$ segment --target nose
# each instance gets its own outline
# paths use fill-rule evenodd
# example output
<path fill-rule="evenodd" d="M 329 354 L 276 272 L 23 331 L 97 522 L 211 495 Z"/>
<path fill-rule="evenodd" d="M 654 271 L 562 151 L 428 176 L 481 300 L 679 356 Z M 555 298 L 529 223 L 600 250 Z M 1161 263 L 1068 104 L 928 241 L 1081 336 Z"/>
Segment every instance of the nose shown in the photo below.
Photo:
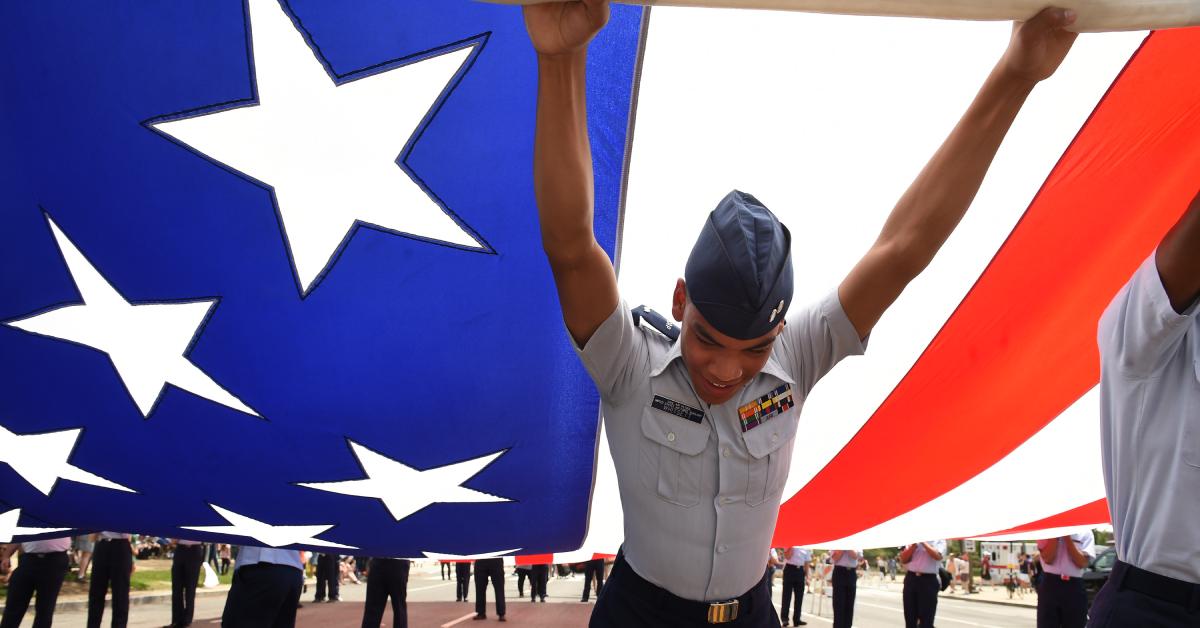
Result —
<path fill-rule="evenodd" d="M 744 371 L 736 361 L 730 360 L 718 360 L 713 363 L 711 375 L 718 384 L 728 384 L 739 380 L 743 376 Z"/>

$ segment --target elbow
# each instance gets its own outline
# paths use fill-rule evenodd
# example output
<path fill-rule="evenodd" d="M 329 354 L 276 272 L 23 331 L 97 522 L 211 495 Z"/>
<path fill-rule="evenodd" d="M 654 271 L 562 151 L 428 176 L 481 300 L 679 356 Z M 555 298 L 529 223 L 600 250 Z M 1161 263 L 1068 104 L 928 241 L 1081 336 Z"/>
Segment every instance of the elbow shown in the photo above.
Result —
<path fill-rule="evenodd" d="M 884 263 L 880 264 L 878 268 L 892 276 L 893 281 L 906 285 L 921 273 L 930 263 L 936 250 L 931 251 L 916 237 L 900 235 L 879 240 L 873 247 L 879 257 Z"/>

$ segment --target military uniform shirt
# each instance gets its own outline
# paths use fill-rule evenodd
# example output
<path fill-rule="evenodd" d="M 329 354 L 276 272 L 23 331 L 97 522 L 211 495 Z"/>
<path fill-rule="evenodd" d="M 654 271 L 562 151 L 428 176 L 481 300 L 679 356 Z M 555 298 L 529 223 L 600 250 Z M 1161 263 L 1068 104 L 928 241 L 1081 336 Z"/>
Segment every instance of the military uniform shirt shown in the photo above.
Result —
<path fill-rule="evenodd" d="M 795 566 L 801 567 L 807 565 L 811 559 L 813 553 L 809 549 L 801 547 L 793 547 L 791 558 L 786 559 L 786 563 Z"/>
<path fill-rule="evenodd" d="M 264 548 L 252 546 L 241 546 L 238 553 L 236 563 L 236 569 L 259 563 L 267 563 L 278 564 L 293 567 L 303 572 L 303 564 L 301 560 L 299 551 L 295 550 L 274 548 Z"/>
<path fill-rule="evenodd" d="M 838 560 L 834 561 L 834 565 L 847 568 L 856 569 L 861 551 L 857 550 L 845 550 L 843 552 Z"/>
<path fill-rule="evenodd" d="M 71 537 L 63 537 L 61 538 L 56 538 L 25 542 L 21 544 L 21 548 L 24 553 L 35 554 L 66 551 L 70 549 L 71 543 Z"/>
<path fill-rule="evenodd" d="M 863 353 L 865 346 L 844 311 L 835 291 L 814 307 L 790 316 L 762 371 L 727 403 L 710 407 L 695 396 L 679 347 L 655 331 L 635 326 L 626 303 L 620 303 L 578 354 L 599 389 L 624 512 L 624 555 L 630 565 L 640 576 L 680 597 L 700 601 L 728 600 L 744 593 L 763 578 L 762 556 L 769 546 L 791 460 L 797 423 L 804 400 L 817 381 L 846 356 Z"/>
<path fill-rule="evenodd" d="M 1100 321 L 1098 339 L 1101 357 L 1101 433 L 1105 483 L 1119 558 L 1131 565 L 1173 578 L 1200 584 L 1200 324 L 1195 303 L 1182 315 L 1172 309 L 1152 254 L 1111 302 Z"/>
<path fill-rule="evenodd" d="M 1050 574 L 1075 578 L 1081 577 L 1085 567 L 1078 567 L 1071 559 L 1069 550 L 1060 540 L 1055 559 L 1051 564 L 1046 562 L 1043 555 L 1038 556 L 1046 573 Z M 1081 553 L 1091 558 L 1095 558 L 1094 535 L 1090 530 L 1086 532 L 1073 534 L 1068 537 L 1070 542 L 1074 543 Z M 1039 542 L 1039 551 L 1042 546 Z"/>
<path fill-rule="evenodd" d="M 926 550 L 923 544 L 918 543 L 911 557 L 910 562 L 906 564 L 906 571 L 921 574 L 937 574 L 941 565 L 941 561 L 933 558 Z M 945 540 L 925 541 L 944 558 L 946 553 L 947 545 Z"/>

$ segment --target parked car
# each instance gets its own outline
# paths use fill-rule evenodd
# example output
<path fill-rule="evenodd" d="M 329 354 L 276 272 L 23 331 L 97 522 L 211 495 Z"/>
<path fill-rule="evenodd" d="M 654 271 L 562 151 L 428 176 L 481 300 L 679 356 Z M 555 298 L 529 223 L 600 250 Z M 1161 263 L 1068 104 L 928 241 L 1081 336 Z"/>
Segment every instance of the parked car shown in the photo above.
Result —
<path fill-rule="evenodd" d="M 1090 561 L 1082 576 L 1087 594 L 1089 607 L 1107 580 L 1117 559 L 1117 554 L 1114 547 L 1109 546 L 1101 549 L 1097 554 L 1095 558 Z"/>

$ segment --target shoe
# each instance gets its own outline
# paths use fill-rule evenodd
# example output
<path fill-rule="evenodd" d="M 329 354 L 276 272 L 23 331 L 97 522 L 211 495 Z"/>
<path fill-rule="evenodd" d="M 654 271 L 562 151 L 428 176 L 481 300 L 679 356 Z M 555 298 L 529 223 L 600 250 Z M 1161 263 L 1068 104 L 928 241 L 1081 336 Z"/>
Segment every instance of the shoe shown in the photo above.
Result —
<path fill-rule="evenodd" d="M 796 621 L 793 626 L 802 626 L 807 625 L 807 622 L 806 622 L 802 620 L 796 620 Z"/>
<path fill-rule="evenodd" d="M 506 622 L 507 621 L 505 617 L 505 616 L 502 615 L 498 617 L 498 621 L 502 622 Z"/>
<path fill-rule="evenodd" d="M 486 616 L 481 614 L 477 614 L 471 619 L 476 620 L 486 620 Z"/>
<path fill-rule="evenodd" d="M 464 601 L 460 598 L 456 598 L 456 602 L 461 602 Z"/>

